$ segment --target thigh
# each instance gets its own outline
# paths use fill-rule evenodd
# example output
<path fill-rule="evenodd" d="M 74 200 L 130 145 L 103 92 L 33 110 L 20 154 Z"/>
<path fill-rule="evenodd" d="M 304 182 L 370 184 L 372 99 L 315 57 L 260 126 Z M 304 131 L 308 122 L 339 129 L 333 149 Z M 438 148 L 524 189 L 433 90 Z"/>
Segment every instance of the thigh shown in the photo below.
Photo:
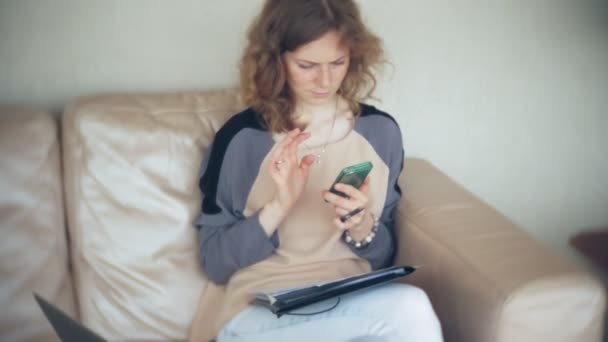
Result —
<path fill-rule="evenodd" d="M 411 334 L 414 329 L 406 329 L 406 336 L 403 328 L 413 328 L 420 324 L 414 319 L 420 314 L 419 305 L 421 294 L 426 298 L 423 292 L 417 288 L 409 285 L 391 283 L 364 290 L 359 291 L 342 296 L 337 307 L 329 311 L 308 316 L 290 315 L 285 315 L 279 318 L 263 307 L 252 306 L 239 314 L 224 327 L 218 337 L 218 341 L 251 341 L 294 340 L 347 341 L 351 340 L 364 341 L 393 341 L 402 340 Z M 295 313 L 314 313 L 331 307 L 337 299 L 333 298 L 301 309 Z M 404 314 L 409 310 L 415 311 L 410 315 Z M 418 339 L 415 341 L 424 341 L 428 339 Z"/>
<path fill-rule="evenodd" d="M 443 340 L 441 325 L 428 297 L 422 289 L 408 284 L 390 283 L 359 293 L 352 293 L 347 296 L 350 311 L 360 310 L 370 317 L 381 317 L 386 325 L 391 328 L 390 334 L 385 336 L 390 341 L 419 341 L 438 342 Z"/>

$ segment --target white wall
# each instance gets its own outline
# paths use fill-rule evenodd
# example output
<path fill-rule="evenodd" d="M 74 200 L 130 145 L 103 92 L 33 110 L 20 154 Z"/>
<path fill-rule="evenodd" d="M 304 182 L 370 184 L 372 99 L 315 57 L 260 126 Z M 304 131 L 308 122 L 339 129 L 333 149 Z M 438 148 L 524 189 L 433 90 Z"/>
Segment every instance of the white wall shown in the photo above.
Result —
<path fill-rule="evenodd" d="M 584 0 L 439 1 L 361 0 L 362 8 L 371 27 L 385 38 L 386 48 L 395 68 L 389 68 L 377 95 L 384 100 L 380 106 L 396 116 L 404 131 L 407 155 L 425 157 L 536 236 L 576 261 L 575 252 L 566 244 L 570 234 L 588 227 L 608 227 L 608 2 Z M 262 0 L 201 1 L 123 0 L 78 1 L 0 0 L 0 103 L 20 103 L 58 110 L 70 99 L 77 95 L 111 91 L 157 91 L 218 88 L 237 85 L 237 64 L 247 25 Z"/>
<path fill-rule="evenodd" d="M 395 66 L 394 77 L 381 88 L 385 106 L 398 116 L 405 130 L 406 149 L 412 155 L 426 157 L 531 233 L 555 247 L 563 254 L 574 258 L 578 255 L 568 244 L 568 238 L 577 231 L 595 227 L 608 227 L 608 1 L 503 1 L 499 2 L 461 1 L 402 2 L 398 1 L 364 2 L 369 21 L 384 38 Z"/>
<path fill-rule="evenodd" d="M 608 2 L 574 1 L 505 1 L 489 3 L 476 1 L 455 1 L 407 3 L 399 6 L 400 1 L 385 1 L 382 7 L 368 0 L 365 5 L 371 24 L 384 36 L 396 68 L 394 78 L 382 88 L 386 107 L 397 113 L 405 129 L 406 149 L 412 154 L 428 158 L 534 235 L 554 246 L 565 255 L 575 256 L 574 250 L 567 245 L 568 238 L 577 231 L 593 227 L 608 227 Z"/>

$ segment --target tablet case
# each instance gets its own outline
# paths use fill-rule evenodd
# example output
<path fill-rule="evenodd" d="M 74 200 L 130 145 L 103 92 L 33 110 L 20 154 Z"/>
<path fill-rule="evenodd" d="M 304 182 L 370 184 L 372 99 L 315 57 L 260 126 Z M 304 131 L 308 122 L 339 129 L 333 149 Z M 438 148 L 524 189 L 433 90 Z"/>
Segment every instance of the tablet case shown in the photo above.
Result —
<path fill-rule="evenodd" d="M 364 274 L 328 283 L 289 290 L 277 291 L 270 293 L 258 293 L 252 303 L 266 307 L 279 317 L 284 314 L 296 309 L 327 299 L 388 282 L 394 279 L 408 275 L 414 272 L 417 268 L 410 266 L 393 266 Z"/>

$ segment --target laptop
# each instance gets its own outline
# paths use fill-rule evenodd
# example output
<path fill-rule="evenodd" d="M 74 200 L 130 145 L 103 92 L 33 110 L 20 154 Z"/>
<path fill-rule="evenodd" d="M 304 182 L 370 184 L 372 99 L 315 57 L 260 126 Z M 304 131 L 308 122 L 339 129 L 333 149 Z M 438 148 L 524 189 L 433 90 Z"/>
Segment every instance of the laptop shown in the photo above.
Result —
<path fill-rule="evenodd" d="M 35 298 L 45 315 L 53 327 L 56 333 L 63 342 L 80 342 L 84 341 L 99 342 L 106 342 L 106 340 L 91 330 L 87 328 L 66 314 L 61 310 L 34 292 Z"/>

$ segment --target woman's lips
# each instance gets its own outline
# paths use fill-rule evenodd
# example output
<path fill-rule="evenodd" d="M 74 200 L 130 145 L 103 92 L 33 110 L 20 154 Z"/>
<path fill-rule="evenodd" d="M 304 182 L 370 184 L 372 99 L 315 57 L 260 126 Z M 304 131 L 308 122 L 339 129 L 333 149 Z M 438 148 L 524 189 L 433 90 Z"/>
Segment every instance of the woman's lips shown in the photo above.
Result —
<path fill-rule="evenodd" d="M 330 92 L 316 92 L 314 91 L 312 92 L 313 96 L 318 97 L 325 97 L 329 96 Z"/>

